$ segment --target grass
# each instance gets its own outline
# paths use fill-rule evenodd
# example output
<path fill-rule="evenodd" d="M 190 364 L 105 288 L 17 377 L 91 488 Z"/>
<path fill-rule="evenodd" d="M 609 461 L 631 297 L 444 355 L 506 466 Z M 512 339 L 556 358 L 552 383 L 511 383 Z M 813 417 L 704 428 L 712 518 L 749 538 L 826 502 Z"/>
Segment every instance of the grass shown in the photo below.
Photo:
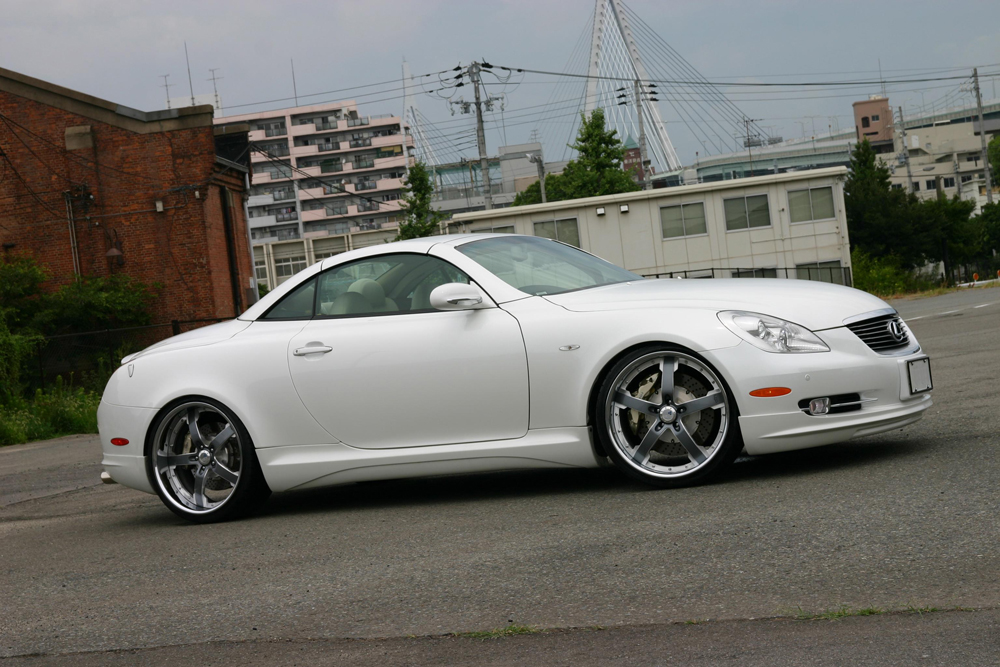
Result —
<path fill-rule="evenodd" d="M 942 608 L 931 606 L 924 606 L 918 607 L 911 604 L 906 606 L 893 609 L 884 609 L 876 607 L 854 608 L 844 605 L 834 609 L 829 609 L 818 613 L 806 612 L 799 607 L 794 610 L 787 610 L 780 613 L 781 616 L 790 617 L 796 620 L 839 620 L 844 618 L 893 614 L 916 614 L 920 615 L 948 611 L 973 611 L 973 609 L 964 607 Z"/>
<path fill-rule="evenodd" d="M 31 399 L 18 399 L 0 407 L 0 446 L 17 444 L 81 433 L 97 433 L 97 409 L 101 399 L 99 393 L 64 383 L 59 376 L 54 385 L 45 390 L 38 389 Z"/>
<path fill-rule="evenodd" d="M 530 626 L 513 623 L 506 626 L 489 630 L 458 633 L 452 633 L 456 637 L 478 639 L 499 639 L 517 635 L 536 634 L 544 632 L 540 629 Z"/>

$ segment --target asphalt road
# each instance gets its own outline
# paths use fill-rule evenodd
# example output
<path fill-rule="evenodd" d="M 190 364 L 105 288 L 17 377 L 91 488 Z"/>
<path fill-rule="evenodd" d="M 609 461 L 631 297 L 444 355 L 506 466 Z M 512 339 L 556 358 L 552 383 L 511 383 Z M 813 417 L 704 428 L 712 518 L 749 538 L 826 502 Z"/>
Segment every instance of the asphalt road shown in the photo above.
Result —
<path fill-rule="evenodd" d="M 625 480 L 613 470 L 527 472 L 389 482 L 275 495 L 261 514 L 247 520 L 212 526 L 188 526 L 169 513 L 154 496 L 99 483 L 99 445 L 86 436 L 0 449 L 0 664 L 224 664 L 595 664 L 614 660 L 627 664 L 1000 664 L 1000 489 L 1000 389 L 1000 289 L 979 289 L 896 304 L 933 360 L 936 404 L 922 422 L 901 431 L 813 450 L 739 460 L 717 484 L 676 491 L 652 491 Z M 803 621 L 775 618 L 842 609 L 936 608 L 942 611 Z M 507 626 L 511 622 L 553 631 L 485 641 L 445 635 Z"/>

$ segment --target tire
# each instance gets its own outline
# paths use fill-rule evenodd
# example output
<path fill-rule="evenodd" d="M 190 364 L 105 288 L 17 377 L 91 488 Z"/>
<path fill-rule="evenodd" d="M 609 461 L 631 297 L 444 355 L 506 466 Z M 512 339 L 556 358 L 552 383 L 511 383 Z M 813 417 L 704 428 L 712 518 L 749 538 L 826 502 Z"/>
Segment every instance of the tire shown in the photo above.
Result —
<path fill-rule="evenodd" d="M 151 483 L 164 505 L 178 516 L 196 523 L 207 523 L 230 520 L 246 514 L 257 508 L 270 494 L 248 433 L 241 421 L 225 406 L 214 400 L 202 397 L 189 397 L 168 405 L 155 420 L 150 430 L 151 436 L 147 443 L 147 473 Z"/>
<path fill-rule="evenodd" d="M 614 464 L 629 477 L 659 488 L 683 487 L 704 482 L 731 464 L 744 447 L 739 429 L 737 407 L 731 392 L 719 374 L 703 359 L 691 351 L 675 346 L 656 344 L 635 349 L 618 360 L 603 377 L 595 404 L 596 435 Z M 665 374 L 672 389 L 668 396 L 663 395 L 661 388 Z"/>

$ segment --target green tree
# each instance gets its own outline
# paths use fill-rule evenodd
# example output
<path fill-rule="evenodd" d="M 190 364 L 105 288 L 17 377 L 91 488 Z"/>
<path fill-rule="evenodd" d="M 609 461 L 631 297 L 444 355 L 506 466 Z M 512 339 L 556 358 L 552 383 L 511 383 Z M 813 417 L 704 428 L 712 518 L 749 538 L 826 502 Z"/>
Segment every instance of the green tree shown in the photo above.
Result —
<path fill-rule="evenodd" d="M 36 315 L 44 306 L 44 298 L 41 287 L 48 276 L 46 270 L 29 255 L 19 254 L 0 259 L 0 310 L 7 310 L 7 324 L 15 330 L 28 325 Z"/>
<path fill-rule="evenodd" d="M 982 248 L 985 255 L 992 255 L 994 250 L 1000 254 L 1000 203 L 984 205 L 978 218 L 982 235 Z"/>
<path fill-rule="evenodd" d="M 45 297 L 45 307 L 34 319 L 33 326 L 47 335 L 147 325 L 151 322 L 149 311 L 157 296 L 158 285 L 150 285 L 124 274 L 114 274 L 106 277 L 84 277 L 80 280 L 61 287 L 55 292 Z"/>
<path fill-rule="evenodd" d="M 903 190 L 891 188 L 889 168 L 876 155 L 867 139 L 856 145 L 850 160 L 850 172 L 844 184 L 845 206 L 850 240 L 852 249 L 859 249 L 872 258 L 895 256 L 903 268 L 910 269 L 923 263 L 928 243 L 925 228 L 915 224 L 920 216 L 914 216 L 914 208 L 919 203 L 914 195 L 907 195 Z"/>
<path fill-rule="evenodd" d="M 401 200 L 401 207 L 405 218 L 399 225 L 399 230 L 395 240 L 401 240 L 424 237 L 432 235 L 438 231 L 440 222 L 446 218 L 446 214 L 433 208 L 432 203 L 432 198 L 434 187 L 427 169 L 423 163 L 418 161 L 410 167 L 403 187 L 404 195 Z"/>
<path fill-rule="evenodd" d="M 926 244 L 925 257 L 931 261 L 941 261 L 945 262 L 946 276 L 953 264 L 971 261 L 981 256 L 983 240 L 979 220 L 971 217 L 975 207 L 975 202 L 961 199 L 956 196 L 950 199 L 943 196 L 919 202 L 915 208 L 916 226 L 923 230 L 923 237 Z"/>
<path fill-rule="evenodd" d="M 614 129 L 607 130 L 604 111 L 599 108 L 593 111 L 589 118 L 581 113 L 581 124 L 576 141 L 570 147 L 577 151 L 577 158 L 567 164 L 562 174 L 545 176 L 547 201 L 554 201 L 615 194 L 639 190 L 640 186 L 632 180 L 631 173 L 624 170 L 622 166 L 626 150 Z M 516 196 L 513 206 L 540 203 L 540 187 L 537 182 Z"/>

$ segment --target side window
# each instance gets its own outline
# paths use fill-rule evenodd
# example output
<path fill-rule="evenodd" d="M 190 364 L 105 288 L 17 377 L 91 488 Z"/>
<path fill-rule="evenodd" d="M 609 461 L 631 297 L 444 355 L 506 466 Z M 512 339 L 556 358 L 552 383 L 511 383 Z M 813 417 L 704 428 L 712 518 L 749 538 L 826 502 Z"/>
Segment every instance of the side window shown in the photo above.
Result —
<path fill-rule="evenodd" d="M 317 317 L 323 318 L 404 313 L 431 310 L 429 295 L 436 286 L 452 282 L 469 283 L 469 277 L 448 263 L 436 257 L 414 254 L 399 254 L 373 257 L 330 269 L 319 276 L 317 307 Z"/>
<path fill-rule="evenodd" d="M 313 278 L 300 285 L 287 295 L 266 313 L 262 318 L 268 320 L 312 319 L 313 315 L 315 290 L 317 280 Z"/>

